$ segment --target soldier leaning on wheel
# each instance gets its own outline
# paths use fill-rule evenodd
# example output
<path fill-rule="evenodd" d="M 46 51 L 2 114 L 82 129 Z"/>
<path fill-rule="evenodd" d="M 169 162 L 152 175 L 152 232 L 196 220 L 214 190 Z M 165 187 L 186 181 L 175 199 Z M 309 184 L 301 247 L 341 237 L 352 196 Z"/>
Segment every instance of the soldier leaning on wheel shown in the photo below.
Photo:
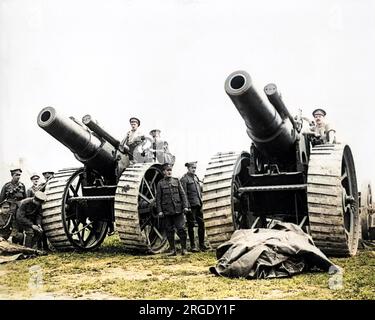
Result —
<path fill-rule="evenodd" d="M 18 231 L 18 235 L 19 234 L 25 233 L 24 245 L 31 248 L 38 249 L 38 243 L 42 236 L 43 231 L 41 226 L 42 218 L 42 214 L 41 207 L 42 203 L 46 200 L 46 196 L 42 191 L 37 191 L 34 196 L 26 199 L 22 200 L 16 214 L 16 219 Z"/>
<path fill-rule="evenodd" d="M 315 124 L 311 127 L 312 132 L 315 134 L 316 138 L 321 141 L 314 144 L 332 144 L 336 143 L 336 133 L 335 129 L 331 127 L 331 125 L 327 122 L 325 117 L 326 113 L 324 109 L 318 108 L 313 111 L 312 116 L 313 114 Z"/>
<path fill-rule="evenodd" d="M 196 223 L 198 226 L 198 232 L 199 248 L 202 252 L 208 250 L 204 243 L 205 233 L 205 229 L 203 217 L 202 206 L 202 200 L 200 183 L 199 179 L 195 173 L 196 169 L 196 162 L 189 162 L 184 164 L 186 165 L 188 171 L 180 180 L 182 186 L 187 196 L 188 204 L 190 211 L 186 213 L 187 226 L 188 230 L 189 239 L 191 244 L 191 251 L 196 252 L 200 251 L 196 248 L 195 242 L 195 238 L 194 229 Z"/>
<path fill-rule="evenodd" d="M 175 239 L 175 228 L 176 230 L 181 242 L 181 254 L 183 255 L 187 254 L 186 247 L 187 236 L 185 228 L 185 217 L 183 213 L 188 211 L 188 205 L 186 196 L 181 184 L 177 178 L 172 177 L 172 167 L 168 162 L 162 166 L 164 178 L 159 181 L 157 186 L 156 201 L 159 217 L 165 217 L 165 222 L 168 242 L 170 247 L 170 252 L 166 255 L 171 256 L 176 256 Z"/>

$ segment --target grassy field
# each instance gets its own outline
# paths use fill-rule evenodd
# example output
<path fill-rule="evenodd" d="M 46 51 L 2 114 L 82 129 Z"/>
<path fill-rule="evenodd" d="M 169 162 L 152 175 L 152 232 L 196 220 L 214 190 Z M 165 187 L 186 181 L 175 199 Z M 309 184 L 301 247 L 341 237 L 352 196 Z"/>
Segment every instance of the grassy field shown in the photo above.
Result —
<path fill-rule="evenodd" d="M 334 290 L 329 289 L 328 282 L 330 276 L 326 273 L 307 273 L 286 279 L 259 280 L 231 279 L 215 276 L 209 273 L 208 268 L 216 264 L 215 252 L 191 254 L 187 256 L 167 257 L 162 255 L 146 256 L 135 256 L 124 252 L 119 239 L 114 236 L 106 239 L 105 243 L 98 251 L 89 253 L 56 253 L 27 260 L 22 260 L 0 265 L 0 299 L 7 299 L 375 299 L 375 251 L 362 251 L 354 258 L 331 259 L 344 270 L 344 284 L 342 289 Z M 40 275 L 38 285 L 34 285 L 36 273 Z"/>

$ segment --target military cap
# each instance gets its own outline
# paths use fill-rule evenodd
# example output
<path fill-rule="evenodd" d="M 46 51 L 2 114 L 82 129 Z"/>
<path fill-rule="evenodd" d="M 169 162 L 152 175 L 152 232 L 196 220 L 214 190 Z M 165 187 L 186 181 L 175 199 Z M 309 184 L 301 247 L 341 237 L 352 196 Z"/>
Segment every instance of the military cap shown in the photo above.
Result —
<path fill-rule="evenodd" d="M 316 113 L 320 113 L 324 115 L 322 116 L 326 116 L 326 114 L 325 110 L 321 109 L 322 108 L 319 108 L 315 109 L 312 113 L 312 114 L 314 117 Z"/>
<path fill-rule="evenodd" d="M 30 180 L 33 180 L 35 177 L 39 179 L 40 177 L 37 173 L 33 173 L 30 178 Z"/>
<path fill-rule="evenodd" d="M 129 120 L 130 123 L 132 120 L 133 120 L 138 122 L 138 126 L 140 126 L 140 120 L 139 119 L 135 117 L 131 117 Z"/>
<path fill-rule="evenodd" d="M 172 169 L 172 165 L 169 163 L 165 163 L 162 165 L 162 169 L 163 171 L 168 169 Z"/>
<path fill-rule="evenodd" d="M 36 191 L 34 197 L 36 199 L 40 201 L 44 201 L 42 202 L 46 201 L 47 197 L 45 193 L 41 191 Z"/>
<path fill-rule="evenodd" d="M 7 203 L 10 205 L 11 205 L 11 202 L 9 200 L 5 199 L 4 201 L 0 202 L 0 206 L 2 206 Z"/>
<path fill-rule="evenodd" d="M 42 172 L 43 177 L 45 174 L 52 174 L 53 176 L 54 172 L 55 171 L 46 171 Z"/>
<path fill-rule="evenodd" d="M 151 136 L 153 132 L 157 132 L 161 133 L 161 130 L 157 129 L 154 129 L 149 132 L 149 133 Z"/>
<path fill-rule="evenodd" d="M 187 168 L 191 167 L 195 165 L 196 167 L 197 161 L 192 161 L 194 162 L 186 162 L 185 165 Z"/>
<path fill-rule="evenodd" d="M 13 168 L 15 169 L 11 169 L 10 172 L 12 176 L 18 171 L 20 172 L 18 173 L 22 173 L 22 170 L 19 168 Z"/>

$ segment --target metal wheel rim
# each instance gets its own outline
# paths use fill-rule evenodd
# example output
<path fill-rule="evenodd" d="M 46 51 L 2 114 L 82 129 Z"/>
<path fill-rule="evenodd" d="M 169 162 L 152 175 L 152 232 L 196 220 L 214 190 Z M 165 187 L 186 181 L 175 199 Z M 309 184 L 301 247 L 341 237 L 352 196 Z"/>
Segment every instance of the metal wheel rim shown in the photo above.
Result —
<path fill-rule="evenodd" d="M 354 235 L 355 234 L 358 216 L 358 193 L 356 181 L 355 172 L 353 168 L 353 161 L 349 152 L 345 147 L 343 155 L 341 170 L 342 201 L 342 209 L 344 221 L 345 235 L 348 241 L 348 246 L 352 247 L 353 243 Z"/>
<path fill-rule="evenodd" d="M 236 197 L 238 189 L 244 185 L 244 179 L 243 177 L 244 171 L 248 171 L 248 165 L 250 161 L 250 154 L 243 152 L 238 159 L 234 167 L 232 180 L 231 191 L 231 195 L 232 203 L 231 205 L 232 209 L 233 225 L 235 230 L 240 230 L 243 226 L 243 220 L 239 220 L 244 216 L 238 214 L 240 209 L 241 203 L 240 199 Z"/>
<path fill-rule="evenodd" d="M 68 210 L 70 210 L 68 201 L 72 194 L 76 196 L 82 195 L 82 176 L 84 169 L 82 168 L 74 173 L 68 181 L 63 194 L 61 216 L 62 214 L 62 222 L 67 236 L 72 245 L 77 248 L 83 250 L 89 250 L 94 248 L 101 244 L 106 235 L 108 227 L 108 221 L 91 221 L 87 216 L 84 225 L 82 221 L 78 221 L 75 218 L 75 213 L 69 213 Z"/>
<path fill-rule="evenodd" d="M 158 181 L 160 181 L 163 176 L 162 171 L 159 165 L 154 165 L 148 169 L 145 173 L 140 185 L 139 190 L 138 202 L 140 206 L 141 200 L 148 202 L 148 206 L 151 206 L 150 210 L 152 214 L 146 217 L 142 217 L 141 213 L 139 215 L 140 227 L 146 238 L 147 244 L 149 248 L 150 253 L 155 253 L 161 250 L 165 245 L 167 241 L 166 232 L 164 225 L 164 219 L 159 217 L 156 208 L 156 190 Z"/>

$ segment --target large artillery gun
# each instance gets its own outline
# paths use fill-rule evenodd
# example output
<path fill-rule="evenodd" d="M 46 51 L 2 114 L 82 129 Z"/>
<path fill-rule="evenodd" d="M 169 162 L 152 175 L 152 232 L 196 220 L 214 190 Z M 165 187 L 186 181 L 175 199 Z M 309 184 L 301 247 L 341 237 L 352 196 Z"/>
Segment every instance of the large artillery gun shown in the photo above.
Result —
<path fill-rule="evenodd" d="M 300 116 L 292 117 L 282 100 L 275 84 L 268 85 L 263 89 L 269 101 L 264 100 L 257 92 L 248 73 L 244 71 L 236 71 L 229 75 L 225 82 L 225 90 L 245 122 L 247 133 L 252 142 L 248 152 L 238 152 L 218 153 L 209 162 L 204 179 L 203 192 L 203 208 L 207 235 L 211 245 L 215 247 L 227 240 L 236 229 L 267 227 L 275 219 L 300 225 L 312 238 L 317 246 L 328 255 L 337 256 L 356 255 L 360 233 L 359 200 L 355 167 L 351 150 L 348 144 L 318 144 L 315 136 L 305 128 L 309 124 Z"/>
<path fill-rule="evenodd" d="M 125 248 L 132 250 L 154 253 L 161 252 L 167 245 L 165 229 L 163 225 L 163 220 L 158 217 L 155 206 L 156 185 L 162 177 L 161 164 L 154 162 L 147 162 L 135 163 L 129 161 L 129 150 L 102 128 L 88 115 L 84 116 L 81 123 L 72 117 L 68 118 L 61 115 L 52 107 L 46 107 L 40 111 L 37 121 L 39 126 L 64 145 L 74 154 L 75 158 L 84 165 L 79 168 L 71 168 L 59 170 L 47 184 L 46 189 L 47 200 L 42 208 L 43 214 L 42 225 L 47 237 L 53 246 L 59 250 L 75 249 L 84 250 L 91 250 L 97 248 L 105 239 L 109 225 L 114 223 Z"/>

